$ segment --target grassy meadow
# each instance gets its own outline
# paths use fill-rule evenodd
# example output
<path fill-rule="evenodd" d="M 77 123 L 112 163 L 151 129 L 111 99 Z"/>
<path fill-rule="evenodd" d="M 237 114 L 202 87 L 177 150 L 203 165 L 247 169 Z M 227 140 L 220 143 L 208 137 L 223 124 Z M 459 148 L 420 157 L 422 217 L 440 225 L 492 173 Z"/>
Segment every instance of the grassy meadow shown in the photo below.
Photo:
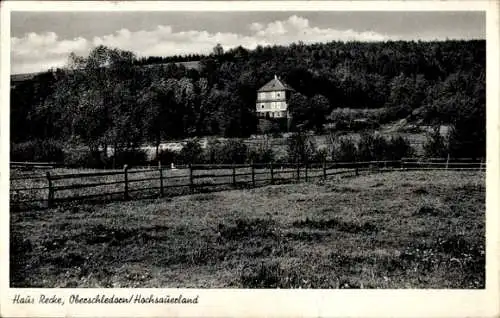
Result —
<path fill-rule="evenodd" d="M 390 172 L 287 185 L 272 185 L 259 188 L 92 205 L 75 203 L 40 211 L 11 212 L 10 216 L 11 228 L 10 278 L 12 287 L 131 287 L 272 288 L 485 288 L 485 173 L 460 171 L 395 171 Z"/>

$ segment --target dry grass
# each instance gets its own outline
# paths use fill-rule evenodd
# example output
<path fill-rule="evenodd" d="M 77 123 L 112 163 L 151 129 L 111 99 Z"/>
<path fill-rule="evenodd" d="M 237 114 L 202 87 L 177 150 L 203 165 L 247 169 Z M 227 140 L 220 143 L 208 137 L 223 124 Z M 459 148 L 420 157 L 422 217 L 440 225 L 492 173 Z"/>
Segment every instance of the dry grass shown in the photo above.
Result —
<path fill-rule="evenodd" d="M 315 183 L 269 186 L 255 189 L 199 194 L 170 198 L 111 203 L 100 205 L 74 205 L 39 211 L 11 213 L 11 285 L 18 287 L 132 287 L 327 288 L 485 288 L 484 254 L 485 198 L 484 175 L 478 172 L 402 172 L 398 171 Z"/>

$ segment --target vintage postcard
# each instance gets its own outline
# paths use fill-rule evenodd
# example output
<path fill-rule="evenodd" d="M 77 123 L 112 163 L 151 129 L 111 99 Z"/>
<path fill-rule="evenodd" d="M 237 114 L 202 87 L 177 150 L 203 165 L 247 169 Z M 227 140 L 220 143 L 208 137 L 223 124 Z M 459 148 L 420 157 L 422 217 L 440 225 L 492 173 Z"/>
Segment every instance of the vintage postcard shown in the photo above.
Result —
<path fill-rule="evenodd" d="M 48 2 L 8 1 L 1 3 L 1 228 L 0 315 L 7 317 L 154 317 L 232 316 L 321 317 L 420 317 L 499 316 L 498 235 L 499 131 L 499 3 L 495 1 L 296 1 Z"/>

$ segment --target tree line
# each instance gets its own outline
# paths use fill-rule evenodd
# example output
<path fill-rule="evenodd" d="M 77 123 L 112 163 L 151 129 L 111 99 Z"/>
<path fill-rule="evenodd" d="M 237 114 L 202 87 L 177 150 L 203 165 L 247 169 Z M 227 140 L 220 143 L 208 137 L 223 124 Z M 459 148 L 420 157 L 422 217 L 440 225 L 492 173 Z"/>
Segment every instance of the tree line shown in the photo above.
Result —
<path fill-rule="evenodd" d="M 405 118 L 427 124 L 448 124 L 453 126 L 454 140 L 460 140 L 462 145 L 452 149 L 456 154 L 470 152 L 480 155 L 485 153 L 485 41 L 406 42 L 402 41 L 369 43 L 351 42 L 333 42 L 308 45 L 298 43 L 287 46 L 258 46 L 254 51 L 239 47 L 225 51 L 218 45 L 212 54 L 162 58 L 138 58 L 131 52 L 101 46 L 94 48 L 86 58 L 71 53 L 66 68 L 40 74 L 11 88 L 11 141 L 17 143 L 36 140 L 63 142 L 66 147 L 83 146 L 96 155 L 110 146 L 118 152 L 137 148 L 142 142 L 158 146 L 164 140 L 213 135 L 229 137 L 246 137 L 259 131 L 259 121 L 255 115 L 256 91 L 276 74 L 296 90 L 290 99 L 290 110 L 293 116 L 293 129 L 323 132 L 326 123 L 341 124 L 344 119 L 338 116 L 338 109 L 371 109 L 380 111 L 370 113 L 374 122 L 383 123 Z M 187 69 L 183 65 L 165 64 L 193 60 L 199 60 L 200 69 Z"/>

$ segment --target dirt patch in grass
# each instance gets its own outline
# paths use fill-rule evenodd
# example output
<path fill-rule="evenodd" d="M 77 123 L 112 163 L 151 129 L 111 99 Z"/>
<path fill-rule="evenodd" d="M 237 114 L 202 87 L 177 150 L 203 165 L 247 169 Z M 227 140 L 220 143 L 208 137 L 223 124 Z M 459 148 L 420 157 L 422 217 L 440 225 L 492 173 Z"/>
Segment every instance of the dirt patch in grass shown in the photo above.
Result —
<path fill-rule="evenodd" d="M 322 241 L 327 237 L 331 236 L 331 233 L 326 232 L 310 231 L 299 231 L 297 232 L 289 232 L 285 234 L 285 237 L 294 240 L 308 242 L 315 242 Z"/>
<path fill-rule="evenodd" d="M 192 200 L 199 201 L 209 201 L 213 200 L 217 198 L 217 195 L 212 193 L 208 193 L 204 194 L 194 195 L 192 198 Z"/>
<path fill-rule="evenodd" d="M 417 194 L 418 195 L 425 195 L 429 194 L 428 190 L 424 188 L 420 187 L 418 188 L 414 190 L 413 189 L 413 193 Z"/>
<path fill-rule="evenodd" d="M 354 188 L 343 186 L 338 186 L 335 185 L 327 187 L 328 191 L 340 193 L 357 193 L 361 191 L 361 189 Z"/>
<path fill-rule="evenodd" d="M 239 218 L 233 224 L 219 223 L 218 228 L 218 232 L 222 238 L 231 239 L 244 239 L 251 236 L 254 237 L 275 237 L 276 235 L 275 231 L 276 225 L 275 221 L 268 219 L 243 219 Z"/>
<path fill-rule="evenodd" d="M 415 210 L 414 215 L 419 216 L 438 216 L 443 214 L 443 212 L 440 208 L 433 206 L 428 205 L 424 205 L 419 207 Z"/>

